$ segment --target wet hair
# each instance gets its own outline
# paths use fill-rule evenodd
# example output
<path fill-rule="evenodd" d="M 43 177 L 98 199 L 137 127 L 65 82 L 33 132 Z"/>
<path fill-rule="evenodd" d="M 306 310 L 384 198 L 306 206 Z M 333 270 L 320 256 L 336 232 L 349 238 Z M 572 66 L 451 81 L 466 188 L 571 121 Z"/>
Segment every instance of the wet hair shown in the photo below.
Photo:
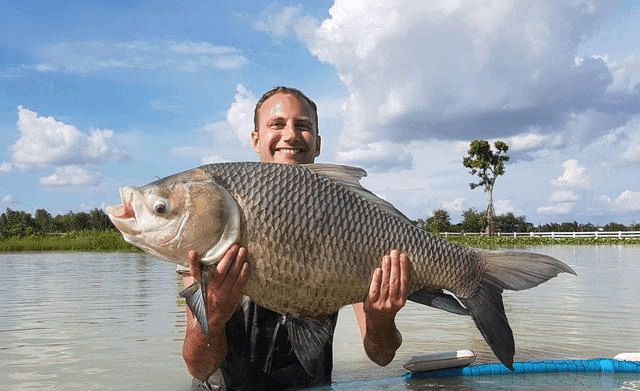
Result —
<path fill-rule="evenodd" d="M 294 88 L 282 86 L 278 86 L 266 92 L 258 101 L 255 107 L 254 112 L 254 130 L 258 132 L 259 124 L 259 111 L 264 102 L 272 96 L 278 93 L 285 94 L 291 94 L 297 96 L 300 100 L 309 104 L 312 109 L 315 123 L 316 131 L 317 136 L 319 132 L 318 126 L 318 122 L 317 105 L 309 98 L 305 94 L 299 90 Z"/>

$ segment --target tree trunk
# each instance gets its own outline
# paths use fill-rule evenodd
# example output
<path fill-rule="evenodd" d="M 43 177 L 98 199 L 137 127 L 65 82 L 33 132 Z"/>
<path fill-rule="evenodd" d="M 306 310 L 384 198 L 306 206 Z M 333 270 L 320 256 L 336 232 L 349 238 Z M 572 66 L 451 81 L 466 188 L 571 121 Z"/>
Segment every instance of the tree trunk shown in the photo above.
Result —
<path fill-rule="evenodd" d="M 495 233 L 495 225 L 494 221 L 495 213 L 493 205 L 493 197 L 492 193 L 493 189 L 493 186 L 487 188 L 488 196 L 489 200 L 487 209 L 485 213 L 485 217 L 487 224 L 484 230 L 483 234 L 489 236 L 493 236 Z"/>

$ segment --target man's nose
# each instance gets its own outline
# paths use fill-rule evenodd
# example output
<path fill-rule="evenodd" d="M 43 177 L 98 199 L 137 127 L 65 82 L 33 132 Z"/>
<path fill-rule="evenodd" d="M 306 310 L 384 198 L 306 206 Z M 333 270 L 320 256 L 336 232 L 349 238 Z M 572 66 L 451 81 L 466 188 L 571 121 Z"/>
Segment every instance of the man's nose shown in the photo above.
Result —
<path fill-rule="evenodd" d="M 297 130 L 295 125 L 293 121 L 289 121 L 283 129 L 282 135 L 285 140 L 293 139 L 297 138 Z"/>

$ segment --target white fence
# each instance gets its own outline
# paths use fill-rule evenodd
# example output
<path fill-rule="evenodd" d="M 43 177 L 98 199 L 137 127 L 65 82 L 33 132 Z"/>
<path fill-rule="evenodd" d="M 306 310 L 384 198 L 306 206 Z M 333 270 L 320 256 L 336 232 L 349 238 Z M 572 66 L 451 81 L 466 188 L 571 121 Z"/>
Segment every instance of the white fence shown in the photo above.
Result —
<path fill-rule="evenodd" d="M 538 237 L 559 239 L 564 238 L 615 238 L 619 239 L 630 238 L 640 238 L 640 231 L 590 231 L 588 232 L 530 232 L 496 233 L 496 236 L 509 237 L 515 238 L 522 237 Z M 445 238 L 449 236 L 461 236 L 459 235 L 468 236 L 477 236 L 481 233 L 448 233 L 446 232 L 442 234 Z"/>

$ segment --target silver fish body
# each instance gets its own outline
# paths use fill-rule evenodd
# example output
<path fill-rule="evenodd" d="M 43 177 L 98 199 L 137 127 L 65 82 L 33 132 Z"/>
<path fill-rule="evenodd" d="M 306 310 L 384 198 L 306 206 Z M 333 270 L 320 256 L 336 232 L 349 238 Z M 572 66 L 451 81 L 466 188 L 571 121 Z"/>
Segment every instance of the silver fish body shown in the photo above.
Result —
<path fill-rule="evenodd" d="M 142 187 L 122 190 L 123 206 L 109 210 L 109 215 L 127 241 L 161 258 L 184 265 L 188 249 L 195 248 L 203 255 L 203 263 L 213 266 L 232 243 L 238 242 L 247 247 L 253 272 L 243 292 L 258 304 L 281 313 L 315 318 L 334 313 L 344 305 L 363 301 L 367 295 L 372 273 L 384 255 L 396 248 L 410 258 L 410 299 L 457 313 L 469 313 L 500 360 L 510 368 L 514 355 L 513 337 L 504 312 L 501 295 L 503 289 L 521 290 L 535 286 L 562 272 L 575 273 L 565 264 L 548 256 L 525 253 L 481 252 L 452 243 L 419 229 L 391 205 L 360 186 L 359 179 L 367 174 L 359 168 L 330 165 L 290 165 L 259 163 L 229 163 L 204 166 L 159 180 Z M 452 292 L 464 307 L 442 290 Z"/>

